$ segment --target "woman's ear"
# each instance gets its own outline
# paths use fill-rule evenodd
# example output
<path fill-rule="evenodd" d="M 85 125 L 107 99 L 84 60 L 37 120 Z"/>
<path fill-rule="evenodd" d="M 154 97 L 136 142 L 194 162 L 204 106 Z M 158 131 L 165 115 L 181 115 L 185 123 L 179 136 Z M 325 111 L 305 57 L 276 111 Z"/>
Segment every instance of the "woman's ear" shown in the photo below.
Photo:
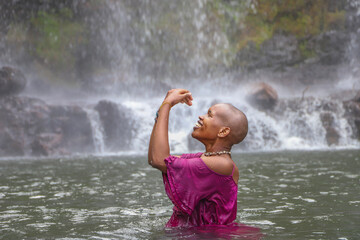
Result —
<path fill-rule="evenodd" d="M 222 138 L 228 136 L 230 132 L 230 128 L 228 127 L 222 127 L 219 132 L 218 134 L 219 135 L 217 136 Z"/>

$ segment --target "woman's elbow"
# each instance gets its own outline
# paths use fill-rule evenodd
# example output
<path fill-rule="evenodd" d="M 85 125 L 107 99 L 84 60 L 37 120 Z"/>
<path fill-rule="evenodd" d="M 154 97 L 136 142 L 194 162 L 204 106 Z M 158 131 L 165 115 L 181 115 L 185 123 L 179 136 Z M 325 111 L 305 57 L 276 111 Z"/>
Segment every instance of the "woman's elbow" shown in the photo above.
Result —
<path fill-rule="evenodd" d="M 155 159 L 154 161 L 154 158 L 150 158 L 152 159 L 149 159 L 148 163 L 150 163 L 148 164 L 154 168 L 158 168 L 160 164 L 159 165 L 159 161 Z"/>
<path fill-rule="evenodd" d="M 164 159 L 166 158 L 152 158 L 150 159 L 149 160 L 149 165 L 153 167 L 154 168 L 158 169 L 163 172 L 166 172 L 166 165 Z"/>

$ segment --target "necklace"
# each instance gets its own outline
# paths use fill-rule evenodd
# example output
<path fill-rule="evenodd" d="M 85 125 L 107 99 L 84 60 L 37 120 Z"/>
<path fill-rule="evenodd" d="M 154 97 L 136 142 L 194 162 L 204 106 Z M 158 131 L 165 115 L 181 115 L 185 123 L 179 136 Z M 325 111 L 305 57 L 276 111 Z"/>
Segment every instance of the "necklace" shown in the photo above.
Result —
<path fill-rule="evenodd" d="M 204 155 L 207 156 L 213 156 L 218 155 L 227 154 L 231 155 L 231 152 L 229 151 L 221 151 L 217 152 L 204 152 Z"/>

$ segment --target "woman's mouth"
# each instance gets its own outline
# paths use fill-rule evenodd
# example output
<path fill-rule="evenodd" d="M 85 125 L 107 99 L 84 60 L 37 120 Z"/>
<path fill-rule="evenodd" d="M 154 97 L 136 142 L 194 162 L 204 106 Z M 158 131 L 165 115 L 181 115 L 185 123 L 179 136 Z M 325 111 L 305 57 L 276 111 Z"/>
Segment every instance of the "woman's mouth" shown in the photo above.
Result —
<path fill-rule="evenodd" d="M 203 124 L 199 121 L 195 124 L 194 129 L 194 130 L 200 128 L 202 125 Z"/>

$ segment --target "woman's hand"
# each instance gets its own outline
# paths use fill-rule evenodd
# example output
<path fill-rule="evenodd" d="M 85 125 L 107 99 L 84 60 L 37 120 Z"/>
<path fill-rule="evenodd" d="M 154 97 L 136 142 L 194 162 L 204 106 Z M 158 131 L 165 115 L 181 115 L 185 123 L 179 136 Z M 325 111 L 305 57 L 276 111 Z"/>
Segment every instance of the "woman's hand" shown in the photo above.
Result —
<path fill-rule="evenodd" d="M 186 103 L 189 107 L 190 105 L 191 107 L 193 98 L 191 92 L 185 89 L 173 89 L 169 90 L 164 100 L 164 102 L 167 102 L 171 104 L 171 106 L 173 106 L 179 103 Z"/>

